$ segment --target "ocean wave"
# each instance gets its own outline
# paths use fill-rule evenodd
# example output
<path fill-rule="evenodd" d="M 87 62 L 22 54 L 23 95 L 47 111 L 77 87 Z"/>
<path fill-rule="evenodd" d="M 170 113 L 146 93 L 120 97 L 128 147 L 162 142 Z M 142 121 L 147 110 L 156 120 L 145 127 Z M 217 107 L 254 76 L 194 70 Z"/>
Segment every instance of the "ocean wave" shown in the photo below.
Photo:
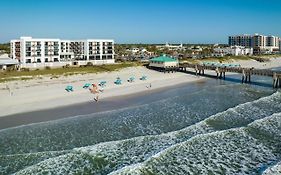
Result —
<path fill-rule="evenodd" d="M 34 165 L 38 163 L 47 159 L 53 158 L 58 156 L 63 155 L 69 152 L 70 151 L 48 151 L 46 152 L 42 152 L 23 154 L 4 155 L 0 155 L 0 174 L 10 174 L 16 171 L 17 170 L 23 169 L 23 168 Z"/>
<path fill-rule="evenodd" d="M 249 126 L 252 130 L 253 128 L 260 133 L 266 131 L 270 132 L 275 135 L 280 135 L 281 131 L 281 113 L 279 113 L 255 122 L 246 127 L 224 130 L 196 136 L 187 141 L 174 145 L 158 153 L 142 163 L 128 166 L 111 173 L 111 175 L 134 174 L 196 174 L 260 174 L 260 167 L 268 166 L 280 159 L 281 153 L 277 154 L 274 150 L 279 149 L 280 143 L 280 139 L 271 140 L 271 142 L 275 142 L 275 147 L 269 146 L 267 143 L 268 138 L 261 138 L 257 139 L 249 130 Z M 269 172 L 280 172 L 280 165 L 279 165 L 267 170 Z"/>
<path fill-rule="evenodd" d="M 218 163 L 212 159 L 204 158 L 210 150 L 217 149 L 223 152 L 215 152 L 214 156 L 220 159 L 220 153 L 225 153 L 223 158 L 227 158 L 231 153 L 235 153 L 233 159 L 223 165 L 217 171 L 224 172 L 232 172 L 232 168 L 238 167 L 239 172 L 247 172 L 257 167 L 257 164 L 276 160 L 279 154 L 275 149 L 278 142 L 274 141 L 274 144 L 270 144 L 258 135 L 253 135 L 254 131 L 258 131 L 265 130 L 269 124 L 269 119 L 274 120 L 280 120 L 279 115 L 270 116 L 277 111 L 281 112 L 281 107 L 279 102 L 281 99 L 281 94 L 277 92 L 272 95 L 255 101 L 242 104 L 212 116 L 202 121 L 181 130 L 158 135 L 144 136 L 118 141 L 101 143 L 91 146 L 74 149 L 71 153 L 57 157 L 48 159 L 19 171 L 18 174 L 39 174 L 43 172 L 60 172 L 63 174 L 71 174 L 87 172 L 93 174 L 104 174 L 121 169 L 119 172 L 123 172 L 123 167 L 125 172 L 134 170 L 131 165 L 137 164 L 137 168 L 134 172 L 142 172 L 148 169 L 142 169 L 142 162 L 158 159 L 168 150 L 172 150 L 168 154 L 180 154 L 185 151 L 189 154 L 183 154 L 188 157 L 194 152 L 203 160 L 210 160 L 210 167 L 214 166 Z M 174 157 L 168 156 L 168 158 L 159 163 L 159 167 L 169 167 L 171 171 L 165 170 L 174 173 L 182 169 L 187 168 L 188 172 L 196 171 L 196 167 L 194 162 L 186 162 L 184 156 Z M 184 165 L 178 166 L 174 166 L 180 169 L 175 170 L 164 163 L 170 164 L 171 159 L 180 165 L 180 161 L 176 162 L 182 158 L 182 162 L 190 163 L 190 169 Z M 261 156 L 261 158 L 254 156 L 255 160 L 249 159 L 249 150 Z M 244 160 L 245 165 L 241 166 L 236 163 L 239 159 Z M 241 148 L 236 146 L 236 141 L 241 147 L 242 152 L 236 151 Z M 197 169 L 204 169 L 204 165 L 199 165 Z M 201 160 L 191 157 L 196 163 Z M 153 163 L 149 163 L 144 166 L 150 165 L 154 168 Z M 230 129 L 245 126 L 247 128 Z M 227 127 L 222 127 L 223 121 Z M 202 152 L 196 152 L 196 149 L 200 150 L 200 147 Z M 280 133 L 280 129 L 273 133 Z M 251 121 L 254 124 L 247 126 Z M 260 121 L 263 125 L 257 125 Z M 228 163 L 231 168 L 227 169 Z M 217 170 L 215 169 L 209 169 L 208 171 Z M 270 157 L 264 158 L 266 154 Z M 272 102 L 276 106 L 271 106 Z M 200 146 L 200 142 L 205 144 Z M 219 130 L 231 129 L 226 131 Z M 247 147 L 247 142 L 249 145 L 249 149 Z M 204 150 L 205 147 L 209 149 Z M 233 164 L 230 163 L 235 160 Z M 255 126 L 261 126 L 260 128 Z M 223 164 L 223 161 L 219 163 Z"/>
<path fill-rule="evenodd" d="M 280 175 L 281 173 L 281 162 L 279 162 L 279 163 L 273 166 L 266 169 L 262 174 L 263 175 Z"/>
<path fill-rule="evenodd" d="M 262 91 L 255 91 L 246 86 L 230 85 L 214 87 L 189 94 L 189 93 L 184 94 L 152 103 L 136 107 L 117 110 L 95 114 L 81 116 L 54 121 L 13 128 L 0 131 L 0 154 L 4 155 L 24 153 L 31 153 L 49 151 L 55 151 L 66 150 L 104 142 L 126 139 L 139 136 L 152 135 L 157 135 L 182 129 L 199 122 L 212 115 L 237 105 L 257 98 L 270 93 Z M 227 100 L 232 98 L 232 100 Z"/>

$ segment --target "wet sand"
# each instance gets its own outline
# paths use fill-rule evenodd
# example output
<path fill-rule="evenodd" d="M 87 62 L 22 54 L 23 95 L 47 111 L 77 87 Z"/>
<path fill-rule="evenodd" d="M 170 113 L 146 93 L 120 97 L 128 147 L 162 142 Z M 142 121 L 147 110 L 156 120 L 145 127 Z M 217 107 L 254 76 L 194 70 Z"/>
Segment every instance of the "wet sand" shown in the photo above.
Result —
<path fill-rule="evenodd" d="M 163 78 L 163 73 L 155 72 L 150 72 L 150 76 L 152 80 L 144 83 L 140 82 L 132 86 L 128 85 L 118 89 L 118 87 L 111 89 L 112 93 L 104 97 L 97 103 L 96 103 L 92 97 L 80 102 L 81 94 L 84 94 L 88 96 L 86 92 L 78 93 L 75 97 L 74 104 L 69 104 L 54 108 L 55 107 L 50 107 L 43 109 L 36 109 L 32 111 L 19 112 L 15 114 L 6 115 L 2 113 L 2 117 L 0 117 L 0 129 L 8 128 L 23 125 L 60 119 L 73 116 L 90 114 L 99 112 L 115 110 L 150 103 L 165 98 L 173 97 L 173 92 L 188 88 L 191 93 L 199 87 L 220 83 L 225 83 L 225 81 L 221 80 L 214 81 L 213 79 L 200 78 L 193 75 L 185 75 L 181 73 L 168 75 L 167 73 L 168 78 Z M 231 76 L 227 75 L 226 81 L 230 81 L 236 83 L 241 83 L 240 75 Z M 272 84 L 265 84 L 261 82 L 255 82 L 253 80 L 252 84 L 255 85 L 267 87 L 271 88 Z M 152 89 L 145 89 L 145 85 L 150 82 L 157 82 L 159 87 L 153 85 Z M 51 85 L 48 80 L 44 85 L 49 89 L 53 90 L 51 87 L 55 82 L 51 81 Z M 278 64 L 274 63 L 281 60 L 279 59 L 270 63 L 269 67 L 278 67 Z M 118 74 L 129 75 L 131 70 L 129 68 L 128 70 L 119 72 Z M 204 77 L 214 77 L 214 71 L 209 75 L 209 71 Z M 140 75 L 148 71 L 143 69 L 135 69 L 141 71 Z M 243 61 L 244 65 L 250 65 L 251 61 Z M 26 103 L 26 105 L 36 105 L 37 101 L 32 101 L 31 104 Z M 66 102 L 72 100 L 70 97 L 62 100 Z M 47 101 L 54 106 L 55 106 L 54 101 Z M 30 88 L 30 86 L 23 89 L 25 91 Z M 19 103 L 18 106 L 25 104 L 25 103 Z M 2 108 L 3 112 L 7 108 Z M 110 73 L 106 76 L 112 76 Z M 158 80 L 161 76 L 162 80 Z M 12 100 L 11 104 L 15 102 Z M 69 79 L 73 81 L 73 78 Z M 32 91 L 28 92 L 32 94 Z M 26 100 L 24 97 L 22 100 Z M 78 79 L 82 77 L 77 77 Z"/>
<path fill-rule="evenodd" d="M 154 89 L 153 88 L 139 93 L 129 95 L 125 95 L 114 97 L 112 97 L 101 99 L 98 103 L 93 100 L 88 102 L 71 105 L 43 110 L 34 111 L 11 115 L 0 117 L 0 129 L 2 129 L 35 123 L 48 121 L 60 119 L 70 117 L 95 113 L 114 110 L 146 104 L 159 100 L 171 97 L 183 90 L 186 94 L 186 89 L 189 92 L 193 92 L 204 86 L 208 84 L 217 83 L 213 80 L 203 79 L 198 81 L 190 83 L 184 83 L 173 86 L 166 87 Z"/>
<path fill-rule="evenodd" d="M 193 82 L 186 82 L 172 86 L 168 86 L 159 88 L 151 89 L 137 93 L 104 98 L 97 102 L 93 99 L 87 102 L 54 108 L 27 112 L 23 113 L 4 116 L 0 118 L 0 130 L 2 129 L 35 123 L 48 121 L 83 115 L 115 110 L 147 104 L 163 99 L 169 98 L 177 95 L 180 93 L 191 93 L 210 86 L 223 85 L 229 83 L 241 83 L 241 79 L 240 74 L 236 74 L 228 75 L 225 80 L 220 79 L 216 79 L 216 75 L 209 72 L 203 76 L 206 77 Z M 268 88 L 272 88 L 271 84 L 261 82 L 252 80 L 254 81 L 250 84 L 253 85 Z"/>
<path fill-rule="evenodd" d="M 99 94 L 99 98 L 102 99 L 145 92 L 147 91 L 147 87 L 151 84 L 153 89 L 174 86 L 178 84 L 197 81 L 203 78 L 179 72 L 175 73 L 166 74 L 148 69 L 144 67 L 132 67 L 118 71 L 95 74 L 76 75 L 67 77 L 62 76 L 55 79 L 51 79 L 47 76 L 40 79 L 35 79 L 27 81 L 19 81 L 4 83 L 0 84 L 0 97 L 4 100 L 0 100 L 0 117 L 16 114 L 21 114 L 26 112 L 49 109 L 57 107 L 69 106 L 77 104 L 86 103 L 93 100 L 94 96 L 87 88 L 83 88 L 84 84 L 89 83 L 93 83 L 97 84 L 102 81 L 107 81 L 106 86 L 103 88 L 104 92 Z M 120 77 L 122 81 L 121 85 L 114 84 L 116 77 Z M 66 92 L 65 87 L 70 85 L 74 87 L 72 92 Z M 135 77 L 135 82 L 129 82 L 126 80 L 133 76 Z M 144 75 L 148 76 L 147 80 L 139 80 Z M 12 91 L 8 91 L 10 87 Z"/>

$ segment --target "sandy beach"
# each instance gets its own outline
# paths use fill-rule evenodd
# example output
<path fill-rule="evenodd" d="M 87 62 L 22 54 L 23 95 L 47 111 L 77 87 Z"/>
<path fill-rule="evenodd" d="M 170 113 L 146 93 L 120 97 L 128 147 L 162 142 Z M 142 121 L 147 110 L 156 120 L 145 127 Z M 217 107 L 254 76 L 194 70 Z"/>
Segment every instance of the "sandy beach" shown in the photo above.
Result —
<path fill-rule="evenodd" d="M 92 102 L 95 104 L 94 95 L 90 93 L 89 89 L 83 89 L 83 85 L 86 83 L 95 83 L 97 84 L 101 81 L 107 81 L 106 87 L 103 88 L 104 91 L 98 94 L 101 102 L 105 99 L 144 92 L 166 87 L 178 85 L 178 84 L 192 82 L 204 79 L 205 78 L 178 72 L 176 73 L 166 73 L 166 74 L 148 69 L 144 67 L 132 67 L 113 72 L 96 74 L 78 75 L 65 77 L 63 76 L 58 78 L 52 79 L 48 76 L 37 79 L 25 81 L 14 81 L 0 84 L 0 95 L 1 99 L 0 104 L 0 116 L 4 116 L 26 112 L 42 110 L 71 105 L 79 103 Z M 274 58 L 269 62 L 261 63 L 253 60 L 241 61 L 237 61 L 234 63 L 239 63 L 243 67 L 254 67 L 258 69 L 263 69 L 275 67 L 281 67 L 281 58 Z M 73 92 L 66 92 L 64 88 L 68 85 L 73 86 L 74 90 Z M 122 81 L 122 85 L 115 85 L 114 82 L 118 76 Z M 133 76 L 135 77 L 135 82 L 130 83 L 126 80 Z M 139 80 L 144 75 L 148 76 L 147 80 Z"/>
<path fill-rule="evenodd" d="M 26 81 L 16 81 L 3 84 L 0 85 L 0 96 L 2 100 L 0 102 L 0 116 L 8 115 L 25 112 L 34 111 L 51 108 L 71 105 L 74 104 L 88 102 L 93 102 L 93 106 L 96 102 L 94 100 L 95 95 L 90 93 L 89 89 L 83 89 L 84 83 L 95 83 L 97 84 L 101 81 L 107 81 L 106 85 L 103 89 L 103 92 L 99 92 L 99 102 L 107 98 L 133 94 L 156 89 L 199 80 L 204 78 L 182 73 L 174 73 L 166 74 L 150 70 L 144 67 L 133 67 L 114 72 L 95 74 L 81 75 L 77 75 L 69 77 L 62 77 L 54 79 L 50 79 L 50 77 L 45 77 L 41 79 L 37 79 Z M 65 87 L 69 85 L 73 86 L 74 92 L 66 92 Z M 122 81 L 121 85 L 113 84 L 117 77 L 120 77 Z M 133 76 L 135 77 L 135 82 L 130 83 L 126 80 Z M 139 80 L 143 75 L 147 76 L 147 80 Z M 7 85 L 11 89 L 7 90 Z"/>

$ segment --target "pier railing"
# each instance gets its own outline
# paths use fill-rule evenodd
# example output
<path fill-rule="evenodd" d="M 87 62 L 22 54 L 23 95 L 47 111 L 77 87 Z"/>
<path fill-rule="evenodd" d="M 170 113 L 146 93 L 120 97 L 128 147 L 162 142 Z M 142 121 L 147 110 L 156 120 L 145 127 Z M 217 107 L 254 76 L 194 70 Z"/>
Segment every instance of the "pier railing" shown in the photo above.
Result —
<path fill-rule="evenodd" d="M 184 63 L 180 63 L 178 67 L 178 71 L 188 72 L 187 71 L 188 68 L 194 70 L 196 75 L 204 75 L 206 70 L 212 70 L 216 72 L 217 76 L 217 78 L 221 79 L 225 79 L 225 76 L 226 72 L 233 73 L 237 73 L 242 74 L 242 83 L 250 83 L 251 81 L 251 75 L 272 77 L 273 81 L 273 88 L 281 88 L 281 71 L 276 71 L 268 69 L 266 69 L 244 68 L 239 66 L 225 66 L 197 64 Z"/>

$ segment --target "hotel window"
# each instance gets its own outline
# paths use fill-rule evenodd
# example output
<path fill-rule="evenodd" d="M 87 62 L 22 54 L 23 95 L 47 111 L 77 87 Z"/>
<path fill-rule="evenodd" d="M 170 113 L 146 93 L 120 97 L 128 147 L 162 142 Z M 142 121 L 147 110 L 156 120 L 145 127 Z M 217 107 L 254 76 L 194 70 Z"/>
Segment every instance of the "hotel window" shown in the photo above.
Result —
<path fill-rule="evenodd" d="M 26 42 L 26 47 L 31 47 L 31 42 Z"/>

